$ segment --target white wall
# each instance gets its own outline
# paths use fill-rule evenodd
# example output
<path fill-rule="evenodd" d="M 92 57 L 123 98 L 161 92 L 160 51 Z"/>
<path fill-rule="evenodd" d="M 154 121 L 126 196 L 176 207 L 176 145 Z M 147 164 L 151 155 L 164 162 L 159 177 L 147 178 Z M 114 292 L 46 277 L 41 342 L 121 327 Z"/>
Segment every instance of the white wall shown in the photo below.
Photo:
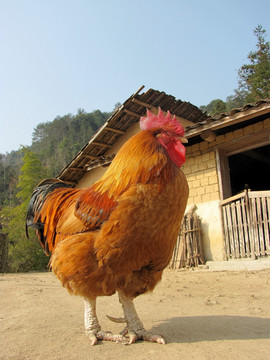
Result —
<path fill-rule="evenodd" d="M 196 204 L 197 208 L 196 213 L 201 219 L 202 231 L 202 237 L 203 253 L 205 260 L 212 261 L 221 261 L 225 259 L 224 243 L 223 238 L 220 209 L 219 206 L 219 200 L 215 200 L 209 202 Z M 187 212 L 192 206 L 194 205 L 188 205 Z"/>

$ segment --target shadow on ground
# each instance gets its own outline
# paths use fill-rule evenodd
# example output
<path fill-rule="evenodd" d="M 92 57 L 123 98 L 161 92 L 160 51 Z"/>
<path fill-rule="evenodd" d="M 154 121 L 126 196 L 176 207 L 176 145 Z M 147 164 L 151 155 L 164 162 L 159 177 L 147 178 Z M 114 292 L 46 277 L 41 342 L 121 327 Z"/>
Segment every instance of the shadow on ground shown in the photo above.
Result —
<path fill-rule="evenodd" d="M 196 316 L 194 317 L 177 317 L 169 319 L 154 327 L 151 331 L 155 333 L 161 333 L 166 339 L 167 343 L 189 343 L 205 341 L 230 340 L 265 339 L 270 339 L 270 319 L 257 317 L 237 316 Z"/>

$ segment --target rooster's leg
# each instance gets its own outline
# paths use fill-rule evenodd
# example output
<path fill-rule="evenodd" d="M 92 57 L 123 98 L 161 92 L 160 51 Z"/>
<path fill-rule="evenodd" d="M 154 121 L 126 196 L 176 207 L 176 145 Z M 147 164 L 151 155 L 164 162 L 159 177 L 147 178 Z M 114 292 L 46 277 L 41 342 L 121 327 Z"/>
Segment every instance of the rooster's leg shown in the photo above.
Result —
<path fill-rule="evenodd" d="M 138 316 L 134 306 L 133 300 L 125 296 L 123 293 L 119 292 L 119 299 L 123 307 L 124 314 L 126 319 L 128 332 L 127 336 L 129 337 L 129 344 L 133 343 L 140 339 L 152 342 L 156 342 L 160 344 L 165 344 L 165 341 L 161 335 L 156 335 L 146 331 L 143 326 L 142 322 Z"/>
<path fill-rule="evenodd" d="M 115 335 L 110 332 L 106 332 L 101 330 L 101 327 L 98 321 L 97 315 L 96 312 L 96 298 L 92 299 L 86 299 L 85 297 L 84 302 L 84 316 L 85 332 L 91 343 L 91 345 L 96 345 L 98 340 L 104 340 L 117 342 L 121 342 L 125 340 L 125 339 L 122 335 L 118 334 Z"/>
<path fill-rule="evenodd" d="M 84 317 L 85 331 L 91 342 L 91 345 L 95 345 L 97 342 L 97 338 L 96 336 L 99 331 L 101 331 L 101 327 L 99 324 L 96 312 L 96 298 L 92 299 L 86 299 L 85 297 L 84 302 Z"/>

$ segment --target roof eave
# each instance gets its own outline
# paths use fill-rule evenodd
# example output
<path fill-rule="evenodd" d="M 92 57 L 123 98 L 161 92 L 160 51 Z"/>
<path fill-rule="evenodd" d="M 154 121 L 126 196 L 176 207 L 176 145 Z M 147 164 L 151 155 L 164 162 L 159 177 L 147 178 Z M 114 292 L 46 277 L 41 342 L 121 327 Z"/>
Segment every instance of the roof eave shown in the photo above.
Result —
<path fill-rule="evenodd" d="M 270 103 L 267 102 L 240 112 L 235 113 L 235 114 L 223 117 L 219 119 L 210 119 L 205 123 L 199 123 L 193 126 L 186 129 L 185 135 L 187 138 L 191 138 L 200 135 L 204 132 L 209 130 L 214 131 L 222 128 L 229 127 L 236 124 L 249 120 L 255 117 L 259 117 L 268 113 L 270 113 Z"/>

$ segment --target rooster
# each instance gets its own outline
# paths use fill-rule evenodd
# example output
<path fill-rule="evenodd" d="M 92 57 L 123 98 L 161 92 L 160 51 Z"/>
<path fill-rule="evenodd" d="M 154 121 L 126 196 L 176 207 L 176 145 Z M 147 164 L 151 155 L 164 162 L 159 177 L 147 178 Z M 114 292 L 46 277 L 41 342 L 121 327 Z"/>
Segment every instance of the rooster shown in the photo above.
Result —
<path fill-rule="evenodd" d="M 178 234 L 180 225 L 186 206 L 188 195 L 188 187 L 186 179 L 180 167 L 185 161 L 185 149 L 183 145 L 187 141 L 184 135 L 184 129 L 178 120 L 167 111 L 166 117 L 160 109 L 157 116 L 147 110 L 147 115 L 140 120 L 141 131 L 127 141 L 119 151 L 104 175 L 88 189 L 74 189 L 57 179 L 48 179 L 41 182 L 33 192 L 27 212 L 26 230 L 29 226 L 35 228 L 37 236 L 47 255 L 51 254 L 50 266 L 62 284 L 72 294 L 83 296 L 85 307 L 84 320 L 86 333 L 92 345 L 97 344 L 98 340 L 106 340 L 131 344 L 140 339 L 165 344 L 165 340 L 161 335 L 153 334 L 145 330 L 133 304 L 133 299 L 137 296 L 153 290 L 162 277 L 162 273 L 170 261 Z M 123 308 L 124 318 L 119 319 L 108 317 L 114 321 L 126 322 L 126 328 L 119 334 L 113 334 L 102 330 L 96 314 L 96 298 L 100 296 L 109 296 L 117 292 Z"/>

